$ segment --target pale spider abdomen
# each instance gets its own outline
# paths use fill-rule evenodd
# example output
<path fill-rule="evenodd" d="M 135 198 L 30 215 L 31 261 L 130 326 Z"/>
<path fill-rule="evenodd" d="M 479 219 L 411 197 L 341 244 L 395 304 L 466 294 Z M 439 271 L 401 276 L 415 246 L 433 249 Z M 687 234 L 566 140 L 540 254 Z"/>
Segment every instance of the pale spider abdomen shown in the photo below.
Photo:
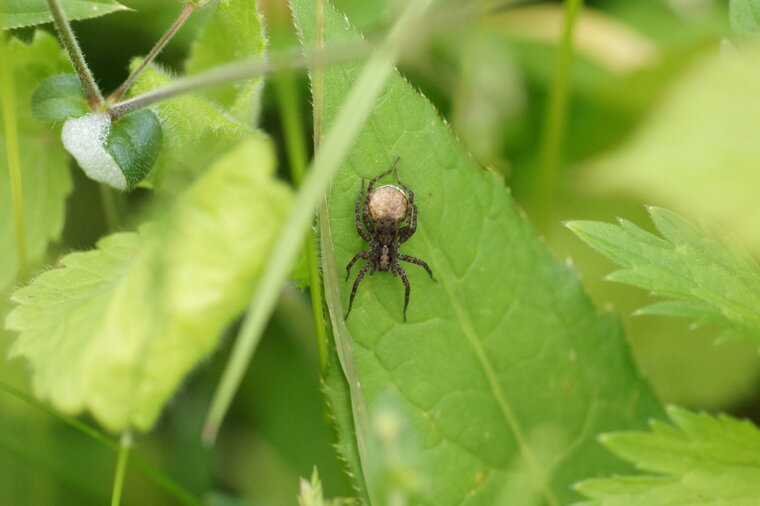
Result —
<path fill-rule="evenodd" d="M 395 186 L 389 185 L 385 185 L 378 188 L 371 193 L 368 199 L 368 204 L 370 215 L 373 221 L 391 221 L 399 224 L 407 214 L 408 202 L 407 197 L 401 189 Z"/>

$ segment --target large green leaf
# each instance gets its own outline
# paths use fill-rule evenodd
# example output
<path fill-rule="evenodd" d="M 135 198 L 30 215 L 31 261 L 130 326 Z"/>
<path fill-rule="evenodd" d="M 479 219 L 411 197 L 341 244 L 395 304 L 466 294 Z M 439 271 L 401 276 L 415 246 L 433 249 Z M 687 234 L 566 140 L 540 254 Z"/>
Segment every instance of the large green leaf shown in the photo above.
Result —
<path fill-rule="evenodd" d="M 760 503 L 760 431 L 749 421 L 738 420 L 725 415 L 716 417 L 705 413 L 695 414 L 682 409 L 672 407 L 667 411 L 673 425 L 657 422 L 652 423 L 650 432 L 624 432 L 605 435 L 602 440 L 608 448 L 623 458 L 630 461 L 647 474 L 596 479 L 579 483 L 578 489 L 593 500 L 581 503 L 576 506 L 676 506 L 711 505 L 752 506 Z"/>
<path fill-rule="evenodd" d="M 269 141 L 256 136 L 222 158 L 178 199 L 165 219 L 136 233 L 122 233 L 103 238 L 95 251 L 71 254 L 61 260 L 62 267 L 44 273 L 29 286 L 17 291 L 13 299 L 19 304 L 8 317 L 6 326 L 21 333 L 11 350 L 12 356 L 24 356 L 32 363 L 34 392 L 64 412 L 75 413 L 87 409 L 107 428 L 116 431 L 132 426 L 145 431 L 153 425 L 162 407 L 192 367 L 215 346 L 224 327 L 243 309 L 292 197 L 286 186 L 272 178 L 276 159 Z"/>
<path fill-rule="evenodd" d="M 756 166 L 760 155 L 760 145 L 753 136 L 760 128 L 760 102 L 757 97 L 760 68 L 757 63 L 760 52 L 756 50 L 727 52 L 721 57 L 712 54 L 698 62 L 678 80 L 634 136 L 614 152 L 591 163 L 580 172 L 581 185 L 586 191 L 633 194 L 646 203 L 669 208 L 685 216 L 706 218 L 738 237 L 755 253 L 760 252 L 760 236 L 757 232 L 757 224 L 760 220 L 760 201 L 756 198 L 755 189 L 760 187 L 760 172 Z"/>
<path fill-rule="evenodd" d="M 42 259 L 49 241 L 59 238 L 63 226 L 65 200 L 71 189 L 71 184 L 68 163 L 69 157 L 61 146 L 56 133 L 48 124 L 38 121 L 32 116 L 31 95 L 39 83 L 50 76 L 73 71 L 72 67 L 54 37 L 44 32 L 37 31 L 31 44 L 27 45 L 13 38 L 8 45 L 12 65 L 11 74 L 14 79 L 16 110 L 18 124 L 27 252 L 31 263 L 38 264 Z M 16 245 L 4 134 L 0 125 L 0 179 L 0 242 L 3 246 L 0 261 L 0 291 L 4 290 L 15 278 L 19 267 Z"/>
<path fill-rule="evenodd" d="M 605 454 L 594 439 L 598 433 L 616 428 L 641 427 L 647 418 L 661 415 L 661 408 L 633 368 L 616 317 L 598 315 L 583 293 L 574 270 L 554 260 L 519 213 L 499 177 L 476 166 L 428 102 L 398 75 L 387 85 L 340 174 L 334 179 L 328 205 L 339 270 L 365 245 L 356 232 L 353 207 L 363 182 L 385 171 L 400 155 L 399 178 L 414 191 L 419 211 L 419 230 L 400 251 L 428 261 L 439 282 L 435 283 L 417 266 L 405 264 L 412 288 L 407 324 L 402 322 L 403 288 L 400 279 L 382 272 L 366 279 L 359 289 L 348 326 L 354 340 L 355 369 L 370 412 L 387 391 L 402 400 L 401 407 L 420 450 L 413 460 L 425 484 L 420 502 L 427 504 L 561 504 L 577 496 L 568 487 L 579 478 L 621 468 L 621 464 Z M 324 85 L 324 123 L 327 129 L 361 68 L 360 63 L 325 68 Z M 324 20 L 325 44 L 358 37 L 342 16 L 326 4 Z M 294 0 L 292 4 L 303 41 L 314 41 L 314 4 L 308 0 Z M 355 456 L 348 456 L 354 473 L 367 475 Z M 341 286 L 347 304 L 352 280 Z M 355 436 L 341 423 L 342 438 Z"/>
<path fill-rule="evenodd" d="M 4 0 L 0 5 L 0 22 L 3 28 L 16 28 L 50 22 L 53 20 L 46 0 Z M 92 18 L 119 11 L 128 9 L 114 0 L 62 0 L 62 6 L 69 20 L 74 20 Z"/>
<path fill-rule="evenodd" d="M 213 15 L 192 46 L 190 55 L 185 65 L 187 73 L 191 74 L 210 69 L 221 64 L 243 59 L 258 57 L 264 53 L 266 42 L 263 31 L 261 15 L 257 11 L 255 0 L 220 0 Z M 260 77 L 241 81 L 232 85 L 215 88 L 203 93 L 203 96 L 218 104 L 231 113 L 234 117 L 247 124 L 253 124 L 256 120 L 260 106 L 263 82 Z"/>

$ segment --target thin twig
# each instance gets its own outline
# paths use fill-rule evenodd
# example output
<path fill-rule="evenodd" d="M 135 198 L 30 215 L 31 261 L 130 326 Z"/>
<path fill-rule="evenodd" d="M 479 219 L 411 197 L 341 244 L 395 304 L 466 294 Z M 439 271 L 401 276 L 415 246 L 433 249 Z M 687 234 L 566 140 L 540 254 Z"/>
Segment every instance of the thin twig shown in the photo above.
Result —
<path fill-rule="evenodd" d="M 61 5 L 60 0 L 48 0 L 48 4 L 53 17 L 55 26 L 62 43 L 67 51 L 87 97 L 90 107 L 94 109 L 100 108 L 104 103 L 103 97 L 86 62 L 83 54 Z"/>
<path fill-rule="evenodd" d="M 123 95 L 128 92 L 131 87 L 142 72 L 152 62 L 181 27 L 192 12 L 195 7 L 193 3 L 188 2 L 180 14 L 178 18 L 155 45 L 139 65 L 122 84 L 117 90 L 112 93 L 108 100 L 109 103 L 113 103 L 118 102 Z"/>

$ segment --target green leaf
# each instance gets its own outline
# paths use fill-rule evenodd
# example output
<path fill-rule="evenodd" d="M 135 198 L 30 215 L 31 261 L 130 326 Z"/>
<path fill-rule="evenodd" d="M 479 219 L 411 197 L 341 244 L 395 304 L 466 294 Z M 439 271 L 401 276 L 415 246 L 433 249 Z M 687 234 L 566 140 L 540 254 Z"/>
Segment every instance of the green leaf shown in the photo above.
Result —
<path fill-rule="evenodd" d="M 679 300 L 659 303 L 641 311 L 647 313 L 694 317 L 697 324 L 721 323 L 733 331 L 725 336 L 738 335 L 760 338 L 760 268 L 752 258 L 720 242 L 704 229 L 698 229 L 673 212 L 657 208 L 650 208 L 649 213 L 656 227 L 662 235 L 662 239 L 639 228 L 630 222 L 620 219 L 618 225 L 586 221 L 569 222 L 567 226 L 589 245 L 625 268 L 609 275 L 608 279 L 648 289 L 655 294 Z"/>
<path fill-rule="evenodd" d="M 84 116 L 67 120 L 64 124 L 61 135 L 64 146 L 72 155 L 89 178 L 106 184 L 120 190 L 129 190 L 145 178 L 159 155 L 162 138 L 161 126 L 154 113 L 146 109 L 131 114 L 114 122 L 108 113 L 89 113 Z"/>
<path fill-rule="evenodd" d="M 11 349 L 11 356 L 28 358 L 33 371 L 34 393 L 68 414 L 88 410 L 106 427 L 115 432 L 131 427 L 150 430 L 162 408 L 189 371 L 216 346 L 222 330 L 243 310 L 292 197 L 288 188 L 273 178 L 275 158 L 271 144 L 261 136 L 248 140 L 214 164 L 198 181 L 179 197 L 165 220 L 134 233 L 120 233 L 101 239 L 96 250 L 68 255 L 61 260 L 62 266 L 41 275 L 29 286 L 18 290 L 12 299 L 19 304 L 7 317 L 6 326 L 21 333 Z"/>
<path fill-rule="evenodd" d="M 653 474 L 634 476 L 622 476 L 589 480 L 579 483 L 575 488 L 593 500 L 581 503 L 585 506 L 606 506 L 713 505 L 752 506 L 760 503 L 760 432 L 751 422 L 724 415 L 715 416 L 704 413 L 696 414 L 671 406 L 668 413 L 673 425 L 653 421 L 650 432 L 627 432 L 607 434 L 602 439 L 603 444 L 619 456 L 635 464 L 639 470 Z"/>
<path fill-rule="evenodd" d="M 704 217 L 738 238 L 755 254 L 760 253 L 760 236 L 757 232 L 757 225 L 760 221 L 760 203 L 753 189 L 760 187 L 760 173 L 757 169 L 757 161 L 760 157 L 760 145 L 751 133 L 760 130 L 760 103 L 757 99 L 757 84 L 760 80 L 759 51 L 748 47 L 746 51 L 727 52 L 723 57 L 713 54 L 696 62 L 671 88 L 635 135 L 615 151 L 590 163 L 580 174 L 583 191 L 608 195 L 612 192 L 633 196 L 639 200 L 671 209 L 683 215 Z"/>
<path fill-rule="evenodd" d="M 4 29 L 15 28 L 53 22 L 46 0 L 4 0 L 4 7 L 0 14 L 0 20 Z M 76 20 L 92 18 L 123 10 L 129 9 L 114 0 L 62 0 L 63 8 L 69 20 Z"/>
<path fill-rule="evenodd" d="M 251 0 L 221 0 L 217 3 L 216 10 L 192 46 L 190 55 L 185 64 L 186 73 L 192 74 L 210 69 L 224 63 L 261 56 L 265 52 L 266 42 L 262 27 L 262 19 L 256 8 L 256 2 Z M 205 98 L 221 106 L 236 118 L 246 124 L 254 124 L 259 113 L 263 83 L 261 77 L 238 82 L 232 85 L 214 88 L 202 94 Z"/>
<path fill-rule="evenodd" d="M 731 27 L 736 34 L 741 37 L 754 36 L 760 35 L 760 1 L 756 0 L 729 0 L 729 18 Z"/>
<path fill-rule="evenodd" d="M 236 120 L 203 98 L 190 95 L 184 95 L 160 103 L 152 109 L 159 118 L 163 135 L 162 147 L 154 168 L 146 181 L 150 184 L 165 186 L 170 191 L 176 187 L 183 187 L 191 180 L 217 156 L 229 148 L 242 138 L 252 133 L 253 129 L 248 125 Z M 131 89 L 134 96 L 168 84 L 172 81 L 169 76 L 153 65 L 145 69 Z M 140 61 L 133 61 L 131 67 L 135 67 Z"/>
<path fill-rule="evenodd" d="M 32 91 L 47 77 L 72 71 L 71 65 L 54 37 L 38 30 L 29 46 L 15 39 L 10 40 L 7 48 L 12 66 L 10 70 L 14 84 L 20 148 L 27 253 L 31 264 L 38 265 L 42 260 L 49 241 L 59 239 L 63 227 L 66 199 L 71 190 L 68 155 L 60 146 L 55 132 L 49 126 L 33 118 L 30 106 Z M 0 291 L 4 291 L 16 277 L 19 266 L 18 261 L 7 164 L 6 145 L 4 141 L 0 143 L 0 242 L 3 246 L 3 257 L 0 263 Z M 0 137 L 3 127 L 0 123 Z"/>
<path fill-rule="evenodd" d="M 399 278 L 381 272 L 365 280 L 359 288 L 348 324 L 354 347 L 356 377 L 370 412 L 387 392 L 398 398 L 420 452 L 412 457 L 423 486 L 420 504 L 529 504 L 531 500 L 560 505 L 576 497 L 568 487 L 580 477 L 619 467 L 620 463 L 603 454 L 594 436 L 613 427 L 641 427 L 646 419 L 661 414 L 658 403 L 633 369 L 618 321 L 610 315 L 600 317 L 582 291 L 575 272 L 553 259 L 518 211 L 499 177 L 475 165 L 431 105 L 396 74 L 383 92 L 339 175 L 333 181 L 329 202 L 331 225 L 339 270 L 365 245 L 355 230 L 354 205 L 363 182 L 385 171 L 400 155 L 399 178 L 414 191 L 419 211 L 419 229 L 400 252 L 428 261 L 439 282 L 435 284 L 419 266 L 404 264 L 412 287 L 407 323 L 402 323 L 403 287 Z M 324 125 L 328 129 L 361 68 L 361 62 L 325 68 L 324 82 Z M 358 33 L 327 3 L 324 14 L 324 43 L 357 42 Z M 303 41 L 314 41 L 314 3 L 309 0 L 294 0 L 291 6 Z M 358 457 L 348 455 L 353 472 L 367 478 L 367 469 L 357 468 Z M 345 310 L 353 280 L 341 285 Z M 340 438 L 356 437 L 348 430 Z M 369 455 L 370 467 L 378 455 Z"/>
<path fill-rule="evenodd" d="M 32 112 L 35 118 L 42 120 L 64 120 L 82 116 L 90 112 L 87 101 L 77 76 L 72 74 L 61 74 L 44 80 L 34 91 L 32 95 Z"/>
<path fill-rule="evenodd" d="M 112 156 L 123 173 L 127 183 L 127 188 L 132 188 L 145 178 L 153 166 L 160 152 L 162 137 L 161 127 L 157 118 L 153 112 L 147 109 L 143 109 L 126 116 L 113 123 L 105 143 L 105 148 Z"/>

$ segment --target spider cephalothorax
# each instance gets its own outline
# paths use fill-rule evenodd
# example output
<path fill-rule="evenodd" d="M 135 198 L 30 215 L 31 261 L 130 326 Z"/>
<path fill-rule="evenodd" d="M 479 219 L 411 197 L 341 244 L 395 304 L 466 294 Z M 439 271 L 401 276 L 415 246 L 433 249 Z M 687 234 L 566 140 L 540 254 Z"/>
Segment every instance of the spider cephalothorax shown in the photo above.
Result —
<path fill-rule="evenodd" d="M 417 208 L 414 202 L 414 193 L 397 179 L 397 186 L 386 185 L 373 189 L 378 180 L 396 170 L 398 157 L 391 168 L 370 181 L 365 195 L 363 180 L 361 192 L 355 206 L 356 227 L 359 234 L 369 245 L 369 251 L 359 251 L 346 266 L 347 280 L 350 276 L 350 270 L 356 261 L 362 259 L 369 260 L 360 270 L 353 285 L 346 318 L 350 312 L 359 284 L 366 274 L 374 275 L 375 271 L 390 272 L 401 277 L 405 287 L 405 298 L 403 314 L 405 322 L 410 292 L 410 285 L 404 270 L 398 262 L 403 261 L 422 266 L 434 280 L 432 271 L 426 262 L 411 256 L 399 254 L 398 248 L 415 233 L 417 225 Z"/>

